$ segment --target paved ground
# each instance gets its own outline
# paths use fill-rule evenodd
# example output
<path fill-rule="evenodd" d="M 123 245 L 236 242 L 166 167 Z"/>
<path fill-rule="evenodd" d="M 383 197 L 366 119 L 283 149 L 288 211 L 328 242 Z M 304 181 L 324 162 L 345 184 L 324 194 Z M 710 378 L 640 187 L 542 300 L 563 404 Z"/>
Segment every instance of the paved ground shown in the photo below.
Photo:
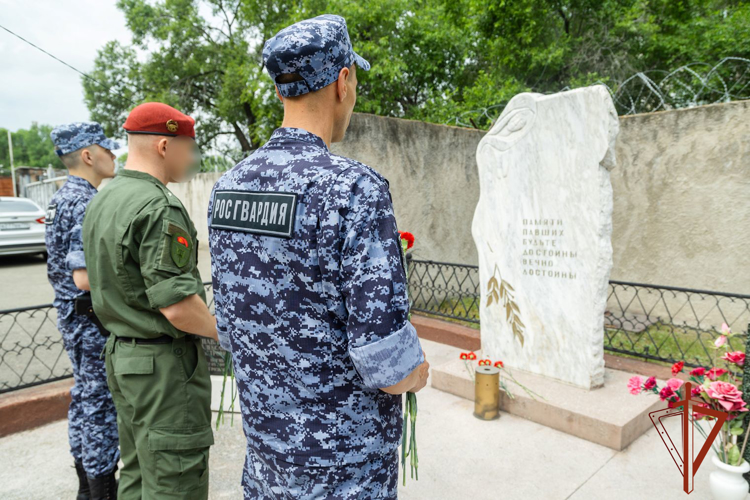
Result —
<path fill-rule="evenodd" d="M 505 413 L 497 421 L 487 422 L 479 421 L 472 416 L 472 402 L 427 387 L 419 396 L 418 438 L 420 463 L 420 481 L 407 480 L 407 486 L 400 488 L 400 498 L 408 500 L 443 499 L 575 499 L 684 499 L 681 476 L 653 428 L 623 451 L 618 452 Z M 66 422 L 60 421 L 41 428 L 0 439 L 0 496 L 3 500 L 22 499 L 73 499 L 76 481 L 67 447 Z M 0 281 L 4 287 L 0 300 L 0 309 L 48 303 L 52 301 L 52 292 L 46 279 L 44 262 L 38 257 L 0 258 Z M 244 454 L 245 439 L 236 416 L 235 425 L 230 427 L 228 420 L 216 434 L 216 443 L 211 452 L 211 499 L 233 499 L 241 497 L 239 484 Z M 715 468 L 708 457 L 695 477 L 695 490 L 690 499 L 708 499 L 708 475 Z M 425 350 L 434 366 L 457 355 L 458 350 L 424 340 Z M 202 276 L 208 281 L 209 260 L 207 252 L 202 251 L 199 258 Z M 670 433 L 677 435 L 679 423 L 673 421 Z"/>
<path fill-rule="evenodd" d="M 508 499 L 577 500 L 684 499 L 681 476 L 654 430 L 650 430 L 624 451 L 618 452 L 505 413 L 497 421 L 485 422 L 472 417 L 473 403 L 428 387 L 419 394 L 418 436 L 421 479 L 417 482 L 408 479 L 406 487 L 400 486 L 400 498 L 406 500 L 445 499 Z M 41 428 L 0 439 L 0 499 L 56 499 L 73 498 L 76 482 L 67 448 L 65 420 Z M 234 427 L 228 421 L 215 433 L 216 442 L 211 452 L 211 499 L 240 499 L 240 482 L 245 440 L 236 416 Z M 697 473 L 692 499 L 708 499 L 708 475 L 715 468 L 708 458 Z M 424 340 L 426 352 L 435 365 L 456 356 L 456 349 Z M 673 434 L 679 431 L 678 424 L 669 429 Z M 39 480 L 41 470 L 45 481 Z"/>

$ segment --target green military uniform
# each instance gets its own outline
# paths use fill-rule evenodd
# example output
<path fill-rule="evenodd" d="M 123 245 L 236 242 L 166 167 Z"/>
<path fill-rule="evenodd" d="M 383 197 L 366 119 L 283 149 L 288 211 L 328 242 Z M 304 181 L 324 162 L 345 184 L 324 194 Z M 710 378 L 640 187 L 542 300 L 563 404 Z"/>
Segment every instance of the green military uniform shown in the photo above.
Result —
<path fill-rule="evenodd" d="M 205 293 L 197 266 L 197 247 L 196 230 L 181 202 L 156 178 L 146 173 L 125 169 L 96 195 L 88 207 L 83 226 L 84 247 L 94 309 L 107 330 L 112 333 L 105 348 L 107 379 L 117 409 L 123 467 L 120 474 L 119 498 L 124 499 L 207 499 L 209 448 L 213 443 L 210 406 L 211 387 L 206 359 L 199 338 L 176 329 L 159 310 L 196 293 L 205 300 Z"/>

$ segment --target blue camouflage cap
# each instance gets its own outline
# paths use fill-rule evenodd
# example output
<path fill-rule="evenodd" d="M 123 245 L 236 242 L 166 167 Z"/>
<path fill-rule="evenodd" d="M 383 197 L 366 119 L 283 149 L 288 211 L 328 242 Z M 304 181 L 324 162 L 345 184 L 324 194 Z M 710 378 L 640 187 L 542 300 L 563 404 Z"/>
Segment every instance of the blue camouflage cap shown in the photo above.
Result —
<path fill-rule="evenodd" d="M 303 80 L 286 83 L 276 83 L 280 94 L 286 98 L 305 94 L 325 87 L 337 80 L 341 69 L 356 63 L 358 67 L 366 71 L 370 69 L 370 63 L 353 51 L 345 20 L 340 16 L 327 14 L 298 22 L 283 29 L 265 43 L 263 51 L 263 61 L 270 76 L 276 82 L 277 77 L 283 74 L 298 74 Z"/>
<path fill-rule="evenodd" d="M 56 152 L 58 156 L 62 156 L 82 148 L 96 144 L 108 150 L 115 150 L 120 148 L 119 143 L 107 137 L 104 133 L 102 126 L 96 122 L 75 122 L 70 124 L 60 125 L 52 130 L 50 137 L 56 147 Z"/>

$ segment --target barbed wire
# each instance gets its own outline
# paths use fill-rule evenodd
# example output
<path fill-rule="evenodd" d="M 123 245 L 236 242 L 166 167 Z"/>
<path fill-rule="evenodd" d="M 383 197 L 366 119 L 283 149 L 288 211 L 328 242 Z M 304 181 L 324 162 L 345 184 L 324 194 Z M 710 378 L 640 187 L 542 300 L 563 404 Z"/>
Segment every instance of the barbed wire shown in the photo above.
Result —
<path fill-rule="evenodd" d="M 619 115 L 629 115 L 727 102 L 737 100 L 750 99 L 750 59 L 739 57 L 726 57 L 714 65 L 702 62 L 696 62 L 684 65 L 672 71 L 652 70 L 636 73 L 614 86 L 601 81 L 591 83 L 604 85 L 609 91 Z M 508 102 L 502 103 L 463 112 L 448 124 L 476 128 L 489 128 L 500 115 Z M 570 90 L 570 87 L 563 87 L 560 91 Z"/>

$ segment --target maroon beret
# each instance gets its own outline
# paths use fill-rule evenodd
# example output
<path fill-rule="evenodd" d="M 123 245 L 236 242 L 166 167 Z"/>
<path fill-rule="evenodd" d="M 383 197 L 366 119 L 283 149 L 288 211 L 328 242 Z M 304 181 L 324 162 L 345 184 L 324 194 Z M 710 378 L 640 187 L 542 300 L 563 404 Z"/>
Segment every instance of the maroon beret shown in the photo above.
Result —
<path fill-rule="evenodd" d="M 135 107 L 129 114 L 123 127 L 128 133 L 137 134 L 147 134 L 173 136 L 187 136 L 195 139 L 194 119 L 163 103 L 155 102 L 148 102 Z"/>

